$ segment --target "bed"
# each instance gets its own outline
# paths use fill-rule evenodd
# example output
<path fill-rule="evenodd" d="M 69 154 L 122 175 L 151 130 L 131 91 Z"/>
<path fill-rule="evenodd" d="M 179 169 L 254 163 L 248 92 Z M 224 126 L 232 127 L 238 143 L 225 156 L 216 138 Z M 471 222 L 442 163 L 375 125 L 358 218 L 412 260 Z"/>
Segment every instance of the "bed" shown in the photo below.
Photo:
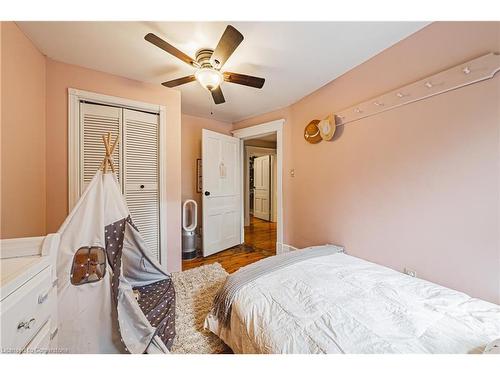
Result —
<path fill-rule="evenodd" d="M 230 313 L 229 323 L 223 324 L 212 311 L 205 320 L 205 327 L 217 335 L 237 353 L 482 353 L 487 345 L 500 337 L 500 306 L 461 293 L 340 252 L 301 261 L 263 275 L 243 286 L 235 295 Z"/>

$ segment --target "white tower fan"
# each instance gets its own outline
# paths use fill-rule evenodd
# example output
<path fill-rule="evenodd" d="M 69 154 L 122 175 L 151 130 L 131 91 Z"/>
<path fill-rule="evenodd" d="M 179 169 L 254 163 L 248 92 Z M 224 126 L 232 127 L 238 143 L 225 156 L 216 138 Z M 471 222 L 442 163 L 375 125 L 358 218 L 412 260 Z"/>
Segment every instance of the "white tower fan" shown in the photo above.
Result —
<path fill-rule="evenodd" d="M 182 231 L 182 259 L 187 260 L 196 258 L 197 254 L 196 247 L 196 236 L 195 232 L 197 225 L 197 205 L 196 201 L 192 200 L 186 200 L 183 205 L 182 214 L 183 212 Z"/>

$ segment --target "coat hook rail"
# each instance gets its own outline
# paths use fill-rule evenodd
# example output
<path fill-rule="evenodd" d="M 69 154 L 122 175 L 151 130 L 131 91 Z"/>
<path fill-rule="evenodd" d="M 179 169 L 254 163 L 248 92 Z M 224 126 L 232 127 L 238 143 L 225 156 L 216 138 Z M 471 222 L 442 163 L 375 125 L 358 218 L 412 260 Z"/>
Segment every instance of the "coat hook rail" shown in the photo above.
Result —
<path fill-rule="evenodd" d="M 500 71 L 500 53 L 489 53 L 480 57 L 458 65 L 454 67 L 384 94 L 380 96 L 358 104 L 336 113 L 335 118 L 336 126 L 344 125 L 396 108 L 456 89 L 489 79 L 493 78 L 496 72 Z"/>

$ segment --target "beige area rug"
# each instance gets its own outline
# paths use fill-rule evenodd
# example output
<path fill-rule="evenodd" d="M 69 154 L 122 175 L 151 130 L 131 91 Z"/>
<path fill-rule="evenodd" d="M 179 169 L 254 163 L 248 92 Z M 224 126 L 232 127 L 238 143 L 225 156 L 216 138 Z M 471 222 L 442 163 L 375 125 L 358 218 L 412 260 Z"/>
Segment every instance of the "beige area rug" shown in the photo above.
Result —
<path fill-rule="evenodd" d="M 171 351 L 172 353 L 183 354 L 203 354 L 230 353 L 231 351 L 218 337 L 209 331 L 203 328 L 204 319 L 211 309 L 213 299 L 218 289 L 224 282 L 228 274 L 218 262 L 213 264 L 201 266 L 187 271 L 172 273 L 172 277 L 175 289 L 176 297 L 176 336 Z"/>

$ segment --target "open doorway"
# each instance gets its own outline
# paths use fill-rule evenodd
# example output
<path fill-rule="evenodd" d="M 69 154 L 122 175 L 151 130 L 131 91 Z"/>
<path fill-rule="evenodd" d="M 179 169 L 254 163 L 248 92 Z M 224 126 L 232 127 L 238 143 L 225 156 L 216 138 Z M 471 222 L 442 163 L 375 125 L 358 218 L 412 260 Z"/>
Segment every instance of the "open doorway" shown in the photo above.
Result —
<path fill-rule="evenodd" d="M 242 190 L 241 199 L 241 244 L 254 244 L 262 249 L 263 239 L 269 244 L 265 246 L 272 255 L 285 251 L 286 245 L 283 244 L 283 193 L 282 189 L 283 169 L 283 129 L 285 122 L 284 118 L 253 126 L 232 131 L 233 136 L 240 139 L 241 183 Z M 255 169 L 255 161 L 258 157 L 269 155 L 270 185 L 270 196 L 268 205 L 261 201 L 256 202 L 255 194 L 259 193 L 254 188 L 252 197 L 250 187 L 250 157 L 255 156 L 253 168 Z M 262 212 L 262 207 L 258 204 L 263 204 L 264 208 L 269 207 L 269 217 L 266 211 Z M 253 206 L 251 212 L 250 207 L 251 201 Z M 274 243 L 274 251 L 270 248 Z M 266 163 L 264 157 L 262 163 Z M 254 175 L 254 186 L 255 184 L 255 173 Z M 263 218 L 258 217 L 263 214 Z"/>
<path fill-rule="evenodd" d="M 263 256 L 276 255 L 277 228 L 277 136 L 274 132 L 265 135 L 243 141 L 243 182 L 242 186 L 244 205 L 243 209 L 244 233 L 244 244 L 250 251 L 261 252 Z"/>
<path fill-rule="evenodd" d="M 202 163 L 203 167 L 202 180 L 202 251 L 197 258 L 183 261 L 183 270 L 217 262 L 230 273 L 261 259 L 284 251 L 286 247 L 283 243 L 283 205 L 282 192 L 283 160 L 283 127 L 285 120 L 281 119 L 270 122 L 233 131 L 232 137 L 204 129 L 202 133 Z M 269 193 L 260 194 L 261 200 L 250 198 L 250 158 L 245 157 L 245 144 L 250 147 L 261 148 L 254 155 L 253 162 L 262 156 L 268 156 L 266 165 L 266 158 L 260 159 L 261 166 L 257 168 L 262 177 L 258 182 L 265 192 L 268 186 Z M 255 183 L 255 166 L 251 166 L 254 170 L 253 195 L 257 194 Z M 252 215 L 250 215 L 250 201 L 252 201 Z"/>

